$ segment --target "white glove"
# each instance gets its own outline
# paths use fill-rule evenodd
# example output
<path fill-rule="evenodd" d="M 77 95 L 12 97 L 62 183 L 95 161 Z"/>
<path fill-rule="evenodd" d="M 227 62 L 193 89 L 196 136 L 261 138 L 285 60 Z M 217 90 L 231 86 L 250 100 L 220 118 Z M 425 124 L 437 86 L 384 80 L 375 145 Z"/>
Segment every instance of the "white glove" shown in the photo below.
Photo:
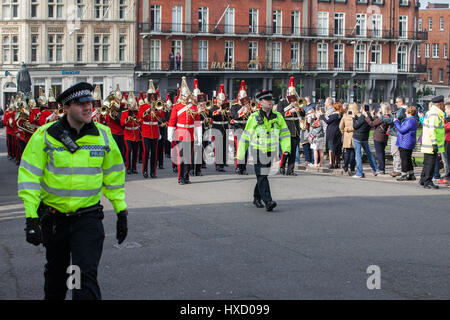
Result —
<path fill-rule="evenodd" d="M 175 129 L 174 127 L 168 127 L 168 136 L 167 138 L 169 142 L 173 142 L 173 138 Z"/>

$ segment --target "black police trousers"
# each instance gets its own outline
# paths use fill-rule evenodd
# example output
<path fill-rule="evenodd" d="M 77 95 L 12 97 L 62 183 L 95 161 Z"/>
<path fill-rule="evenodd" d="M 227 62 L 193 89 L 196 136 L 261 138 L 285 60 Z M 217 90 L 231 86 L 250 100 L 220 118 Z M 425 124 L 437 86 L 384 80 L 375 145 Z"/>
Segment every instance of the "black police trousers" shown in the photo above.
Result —
<path fill-rule="evenodd" d="M 436 159 L 438 155 L 437 153 L 430 154 L 426 153 L 424 153 L 423 169 L 422 170 L 421 174 L 420 183 L 423 185 L 429 185 L 433 184 L 433 175 L 436 162 Z"/>
<path fill-rule="evenodd" d="M 267 205 L 272 200 L 268 176 L 271 165 L 271 153 L 269 152 L 262 157 L 261 156 L 259 151 L 253 149 L 253 159 L 256 159 L 254 166 L 257 182 L 254 189 L 254 199 L 261 200 Z"/>
<path fill-rule="evenodd" d="M 45 266 L 44 276 L 45 280 L 44 289 L 46 300 L 64 300 L 68 289 L 68 284 L 77 285 L 76 273 L 68 272 L 68 266 L 79 267 L 81 277 L 79 277 L 80 289 L 73 288 L 72 293 L 73 300 L 101 300 L 101 295 L 100 288 L 97 281 L 97 271 L 102 252 L 105 235 L 102 222 L 103 216 L 102 209 L 74 216 L 68 217 L 60 213 L 52 214 L 46 220 L 42 222 L 42 233 L 44 245 L 46 249 L 46 258 L 47 262 Z"/>

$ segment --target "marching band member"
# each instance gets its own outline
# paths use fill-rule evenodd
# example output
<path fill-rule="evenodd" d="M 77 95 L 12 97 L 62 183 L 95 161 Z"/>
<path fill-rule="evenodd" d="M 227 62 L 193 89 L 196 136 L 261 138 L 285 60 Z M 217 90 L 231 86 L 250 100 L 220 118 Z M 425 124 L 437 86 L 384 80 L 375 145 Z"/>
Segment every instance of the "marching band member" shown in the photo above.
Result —
<path fill-rule="evenodd" d="M 31 109 L 29 118 L 29 122 L 32 128 L 34 133 L 37 130 L 38 126 L 36 119 L 37 115 L 40 113 L 40 109 L 39 105 L 37 105 L 32 92 L 31 91 L 28 104 Z M 42 90 L 40 87 L 39 90 Z"/>
<path fill-rule="evenodd" d="M 198 80 L 194 78 L 194 83 L 193 96 L 194 100 L 197 105 L 198 111 L 202 126 L 202 132 L 203 134 L 207 128 L 208 130 L 211 123 L 207 123 L 209 126 L 205 126 L 205 123 L 210 120 L 210 118 L 206 109 L 206 95 L 199 90 L 198 84 Z M 201 163 L 197 163 L 191 167 L 191 174 L 197 176 L 201 176 L 203 175 L 201 171 L 204 163 L 203 151 L 205 146 L 206 141 L 202 141 L 202 147 L 196 148 L 196 152 L 195 157 L 198 159 L 202 159 Z"/>
<path fill-rule="evenodd" d="M 139 130 L 140 124 L 137 115 L 138 110 L 136 101 L 133 92 L 130 92 L 127 102 L 127 111 L 122 112 L 121 119 L 121 126 L 125 128 L 124 135 L 126 151 L 126 162 L 127 174 L 137 174 L 137 160 L 140 137 Z"/>
<path fill-rule="evenodd" d="M 219 91 L 216 98 L 216 105 L 213 106 L 210 111 L 210 117 L 212 118 L 212 122 L 213 134 L 212 138 L 214 143 L 215 162 L 216 170 L 220 172 L 224 172 L 224 165 L 226 164 L 227 150 L 227 134 L 228 124 L 231 114 L 228 101 L 225 92 L 223 83 L 222 85 L 221 83 Z M 216 137 L 217 134 L 220 134 L 221 136 Z"/>
<path fill-rule="evenodd" d="M 95 121 L 101 124 L 106 125 L 106 120 L 105 116 L 102 115 L 100 111 L 102 103 L 102 94 L 100 88 L 101 87 L 97 84 L 94 89 L 93 98 L 96 100 L 92 102 L 92 113 L 91 118 Z"/>
<path fill-rule="evenodd" d="M 197 107 L 191 102 L 191 93 L 186 82 L 186 77 L 183 76 L 182 79 L 180 95 L 172 110 L 168 130 L 168 140 L 174 142 L 177 156 L 176 158 L 178 169 L 178 183 L 183 185 L 191 183 L 189 179 L 190 166 L 194 163 L 194 141 L 201 144 L 202 140 L 201 125 L 200 117 L 197 112 Z"/>
<path fill-rule="evenodd" d="M 45 109 L 41 111 L 39 116 L 38 125 L 41 126 L 47 123 L 55 121 L 58 119 L 57 111 L 58 109 L 58 104 L 53 94 L 53 90 L 50 87 L 49 96 L 47 100 L 47 104 L 43 106 L 41 106 Z"/>
<path fill-rule="evenodd" d="M 172 107 L 172 103 L 169 94 L 167 94 L 166 100 L 164 104 L 164 107 L 162 112 L 164 116 L 162 119 L 163 121 L 159 126 L 160 135 L 161 137 L 158 143 L 157 156 L 158 161 L 159 169 L 164 169 L 164 154 L 171 156 L 170 155 L 170 142 L 168 146 L 167 133 L 167 128 L 170 117 Z"/>
<path fill-rule="evenodd" d="M 119 109 L 117 110 L 111 110 L 107 113 L 106 118 L 106 122 L 110 129 L 113 137 L 117 144 L 119 148 L 122 155 L 123 161 L 126 162 L 125 150 L 124 131 L 124 126 L 121 125 L 121 117 L 122 111 L 126 107 L 122 103 L 123 96 L 119 86 L 118 83 L 114 92 L 114 103 L 118 103 Z"/>
<path fill-rule="evenodd" d="M 163 121 L 164 115 L 162 110 L 157 110 L 155 105 L 157 100 L 156 99 L 157 95 L 154 89 L 153 82 L 151 82 L 147 96 L 147 103 L 144 102 L 144 98 L 142 93 L 140 94 L 139 101 L 140 106 L 138 114 L 138 118 L 141 123 L 142 140 L 143 150 L 143 174 L 144 178 L 149 178 L 148 167 L 148 163 L 150 158 L 150 178 L 156 178 L 157 153 L 158 141 L 160 135 L 159 128 L 159 124 Z"/>
<path fill-rule="evenodd" d="M 296 151 L 299 146 L 301 129 L 300 128 L 300 117 L 304 117 L 305 113 L 301 107 L 297 104 L 298 96 L 295 87 L 294 77 L 290 77 L 289 87 L 286 92 L 286 98 L 280 101 L 277 106 L 277 111 L 283 115 L 289 129 L 291 137 L 291 151 L 289 154 L 285 153 L 282 154 L 280 165 L 280 173 L 293 176 L 298 175 L 294 172 Z M 287 165 L 287 171 L 286 168 L 286 163 Z"/>
<path fill-rule="evenodd" d="M 11 97 L 10 103 L 7 110 L 5 112 L 3 119 L 3 125 L 6 126 L 6 141 L 8 153 L 8 160 L 12 160 L 15 158 L 14 147 L 15 149 L 14 138 L 14 122 L 13 124 L 15 117 L 15 106 L 14 97 Z"/>
<path fill-rule="evenodd" d="M 244 80 L 242 80 L 237 99 L 236 104 L 232 105 L 231 110 L 231 119 L 230 123 L 232 128 L 234 132 L 234 143 L 235 153 L 238 149 L 238 141 L 239 141 L 243 131 L 245 128 L 246 122 L 252 111 L 250 107 L 250 100 L 247 94 Z M 237 174 L 243 175 L 247 175 L 246 167 L 248 158 L 248 152 L 246 152 L 244 161 L 242 163 L 235 158 L 235 170 Z"/>

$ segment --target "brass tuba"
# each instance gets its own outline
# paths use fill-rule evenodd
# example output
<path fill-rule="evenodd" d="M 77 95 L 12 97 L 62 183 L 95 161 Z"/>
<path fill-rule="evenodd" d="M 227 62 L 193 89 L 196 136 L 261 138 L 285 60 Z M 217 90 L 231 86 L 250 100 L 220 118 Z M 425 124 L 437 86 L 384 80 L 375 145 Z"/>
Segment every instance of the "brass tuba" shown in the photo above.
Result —
<path fill-rule="evenodd" d="M 20 102 L 22 106 L 20 108 L 17 112 L 15 118 L 16 124 L 19 129 L 30 134 L 34 134 L 34 129 L 29 121 L 30 116 L 30 112 L 26 106 L 27 106 L 26 102 Z M 12 118 L 9 119 L 12 120 Z"/>

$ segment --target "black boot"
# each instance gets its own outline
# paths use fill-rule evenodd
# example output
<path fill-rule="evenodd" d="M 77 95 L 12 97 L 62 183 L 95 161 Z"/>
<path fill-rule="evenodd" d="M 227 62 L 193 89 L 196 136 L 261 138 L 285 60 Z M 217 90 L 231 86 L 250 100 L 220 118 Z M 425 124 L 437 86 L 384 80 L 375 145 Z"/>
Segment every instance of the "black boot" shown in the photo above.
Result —
<path fill-rule="evenodd" d="M 285 175 L 286 173 L 285 168 L 281 167 L 280 167 L 279 171 L 281 175 Z"/>
<path fill-rule="evenodd" d="M 267 203 L 266 206 L 266 211 L 272 211 L 277 205 L 278 204 L 274 201 L 271 201 Z"/>
<path fill-rule="evenodd" d="M 258 199 L 254 198 L 253 203 L 257 208 L 264 208 L 264 204 L 262 203 L 261 199 Z"/>
<path fill-rule="evenodd" d="M 143 177 L 147 179 L 149 176 L 147 171 L 146 170 L 143 174 Z"/>
<path fill-rule="evenodd" d="M 401 177 L 396 180 L 399 181 L 407 181 L 408 180 L 408 176 L 406 175 L 402 175 Z"/>

